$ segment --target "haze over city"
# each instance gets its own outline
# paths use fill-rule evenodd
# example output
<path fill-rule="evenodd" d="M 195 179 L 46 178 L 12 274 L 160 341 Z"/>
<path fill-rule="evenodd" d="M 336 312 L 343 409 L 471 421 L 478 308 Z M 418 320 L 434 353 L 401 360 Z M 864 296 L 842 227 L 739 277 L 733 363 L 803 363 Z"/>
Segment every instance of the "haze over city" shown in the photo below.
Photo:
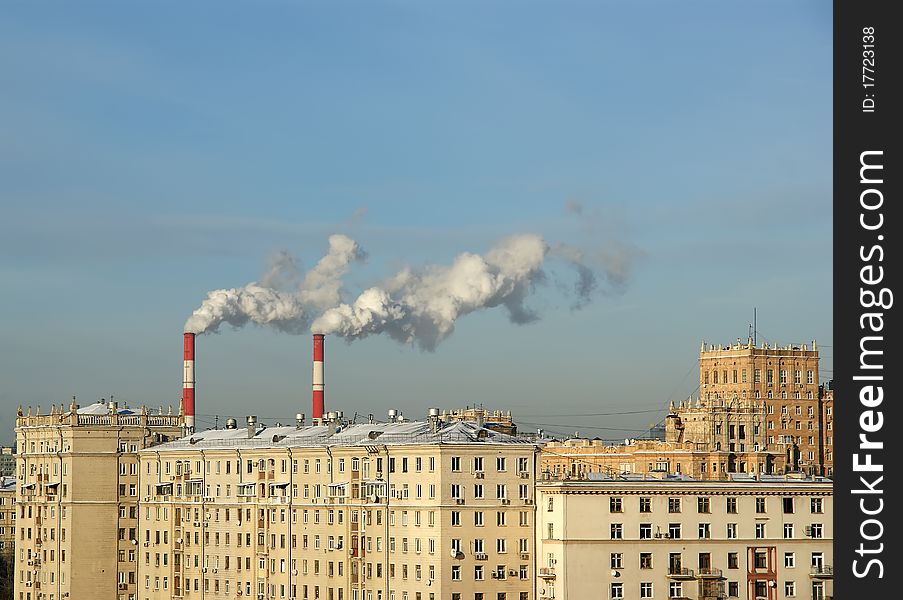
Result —
<path fill-rule="evenodd" d="M 452 330 L 426 343 L 377 331 L 348 343 L 335 335 L 326 336 L 326 404 L 350 417 L 397 408 L 409 417 L 423 417 L 428 407 L 457 408 L 475 404 L 512 410 L 520 427 L 614 439 L 642 435 L 672 401 L 697 394 L 699 341 L 726 344 L 747 336 L 756 306 L 759 343 L 819 343 L 822 382 L 832 378 L 831 169 L 831 6 L 816 2 L 670 5 L 576 3 L 554 10 L 539 3 L 382 4 L 272 3 L 234 6 L 186 5 L 173 12 L 149 5 L 8 6 L 0 23 L 0 61 L 7 79 L 0 106 L 4 114 L 0 238 L 0 427 L 10 443 L 15 407 L 114 398 L 131 405 L 178 406 L 181 393 L 181 333 L 209 292 L 265 281 L 275 262 L 292 260 L 298 269 L 280 269 L 283 289 L 314 267 L 330 248 L 330 235 L 345 235 L 364 251 L 348 263 L 335 297 L 315 310 L 314 318 L 404 271 L 433 273 L 464 253 L 485 256 L 510 236 L 531 236 L 548 247 L 516 292 L 523 315 L 495 298 L 455 318 Z M 199 429 L 254 412 L 263 420 L 287 422 L 310 407 L 310 322 L 289 333 L 253 323 L 197 337 L 197 408 Z"/>

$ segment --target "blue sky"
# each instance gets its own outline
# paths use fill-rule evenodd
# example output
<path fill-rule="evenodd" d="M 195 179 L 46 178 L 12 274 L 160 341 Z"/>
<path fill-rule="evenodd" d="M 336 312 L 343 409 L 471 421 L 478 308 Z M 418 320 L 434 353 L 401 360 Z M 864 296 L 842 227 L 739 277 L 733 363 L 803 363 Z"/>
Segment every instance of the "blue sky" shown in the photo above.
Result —
<path fill-rule="evenodd" d="M 424 352 L 377 336 L 353 343 L 327 339 L 327 405 L 351 415 L 397 409 L 418 418 L 429 406 L 511 408 L 525 427 L 620 438 L 659 420 L 668 400 L 694 393 L 699 340 L 727 343 L 743 336 L 758 306 L 760 339 L 781 343 L 820 340 L 823 380 L 832 377 L 831 5 L 821 2 L 268 2 L 257 3 L 6 3 L 0 19 L 0 72 L 4 73 L 0 126 L 0 440 L 9 440 L 16 405 L 64 403 L 75 393 L 83 405 L 110 394 L 133 404 L 176 405 L 181 393 L 181 326 L 211 289 L 240 286 L 259 277 L 269 255 L 286 248 L 308 268 L 323 254 L 331 233 L 350 235 L 369 253 L 368 264 L 354 267 L 345 280 L 348 299 L 406 265 L 447 264 L 461 251 L 484 252 L 501 237 L 530 232 L 590 250 L 615 242 L 637 251 L 626 287 L 575 311 L 554 276 L 528 300 L 542 320 L 515 327 L 498 308 L 465 316 L 436 352 Z M 254 413 L 272 420 L 310 411 L 310 340 L 249 326 L 198 339 L 198 413 L 205 419 Z M 651 411 L 589 418 L 576 414 Z"/>

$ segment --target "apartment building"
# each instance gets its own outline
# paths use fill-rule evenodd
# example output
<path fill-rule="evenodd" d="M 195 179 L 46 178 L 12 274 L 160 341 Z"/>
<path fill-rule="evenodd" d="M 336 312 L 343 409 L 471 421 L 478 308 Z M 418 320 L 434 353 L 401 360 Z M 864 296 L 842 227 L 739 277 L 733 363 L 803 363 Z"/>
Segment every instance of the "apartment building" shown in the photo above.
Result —
<path fill-rule="evenodd" d="M 16 480 L 11 477 L 0 477 L 0 553 L 6 552 L 11 554 L 15 540 L 16 516 Z"/>
<path fill-rule="evenodd" d="M 808 473 L 822 475 L 833 470 L 833 463 L 822 450 L 826 428 L 833 418 L 822 420 L 823 415 L 819 390 L 819 355 L 816 343 L 784 346 L 763 344 L 757 347 L 749 338 L 746 343 L 738 342 L 727 346 L 702 344 L 700 351 L 700 401 L 709 407 L 732 407 L 734 414 L 746 410 L 753 412 L 761 405 L 765 411 L 763 417 L 745 427 L 745 434 L 750 435 L 749 426 L 759 426 L 766 446 L 778 445 L 786 456 L 786 471 L 801 470 Z M 742 420 L 734 416 L 735 426 L 730 422 L 720 431 L 686 431 L 686 440 L 708 434 L 723 449 L 749 443 L 740 437 Z"/>
<path fill-rule="evenodd" d="M 823 433 L 819 438 L 821 443 L 820 450 L 821 464 L 824 464 L 825 475 L 829 477 L 833 477 L 834 453 L 834 446 L 833 442 L 834 438 L 833 421 L 834 413 L 833 409 L 834 405 L 834 399 L 833 380 L 826 385 L 819 386 L 820 408 L 820 417 L 819 430 Z"/>
<path fill-rule="evenodd" d="M 15 453 L 13 447 L 0 447 L 0 477 L 11 477 L 15 476 Z"/>
<path fill-rule="evenodd" d="M 793 475 L 777 476 L 734 475 L 730 481 L 701 481 L 682 476 L 628 476 L 613 478 L 595 475 L 592 480 L 540 481 L 537 485 L 537 553 L 538 597 L 563 600 L 655 598 L 705 600 L 727 599 L 762 600 L 823 600 L 833 597 L 832 543 L 833 493 L 831 480 Z"/>
<path fill-rule="evenodd" d="M 533 443 L 464 420 L 444 421 L 435 408 L 427 421 L 349 424 L 331 414 L 319 424 L 265 427 L 249 416 L 246 428 L 230 419 L 226 429 L 205 431 L 140 452 L 140 515 L 138 536 L 139 600 L 234 598 L 320 600 L 526 600 L 534 598 L 533 560 L 534 486 L 538 448 Z"/>
<path fill-rule="evenodd" d="M 137 549 L 135 544 L 138 524 L 138 451 L 155 444 L 181 436 L 182 418 L 176 415 L 150 414 L 145 408 L 131 409 L 103 401 L 81 408 L 74 400 L 68 407 L 54 406 L 49 414 L 40 415 L 40 409 L 23 411 L 20 407 L 16 422 L 17 456 L 15 596 L 17 600 L 137 600 Z"/>
<path fill-rule="evenodd" d="M 734 452 L 713 449 L 705 442 L 646 440 L 631 439 L 622 444 L 609 444 L 599 439 L 571 438 L 573 439 L 547 441 L 542 447 L 540 463 L 540 479 L 558 479 L 585 478 L 592 473 L 603 474 L 611 476 L 635 474 L 684 474 L 697 479 L 709 480 L 728 479 L 732 472 L 772 473 L 782 464 L 782 456 L 776 452 L 763 449 Z"/>

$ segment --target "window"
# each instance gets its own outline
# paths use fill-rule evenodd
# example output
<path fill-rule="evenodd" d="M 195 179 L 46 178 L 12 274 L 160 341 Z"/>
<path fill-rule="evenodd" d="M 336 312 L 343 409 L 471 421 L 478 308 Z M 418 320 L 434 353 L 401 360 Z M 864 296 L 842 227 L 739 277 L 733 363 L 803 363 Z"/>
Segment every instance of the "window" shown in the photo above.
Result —
<path fill-rule="evenodd" d="M 474 511 L 474 526 L 484 526 L 484 515 L 483 511 Z"/>
<path fill-rule="evenodd" d="M 785 523 L 783 527 L 783 533 L 784 539 L 793 539 L 794 535 L 794 527 L 792 523 Z"/>
<path fill-rule="evenodd" d="M 622 524 L 618 523 L 612 523 L 610 529 L 611 539 L 622 539 L 622 534 L 623 530 L 622 528 Z"/>
<path fill-rule="evenodd" d="M 727 563 L 728 569 L 738 569 L 739 567 L 738 552 L 729 552 L 727 555 Z"/>
<path fill-rule="evenodd" d="M 681 498 L 668 498 L 668 505 L 669 513 L 681 513 Z"/>
<path fill-rule="evenodd" d="M 795 582 L 791 581 L 785 581 L 784 586 L 784 590 L 785 596 L 792 597 L 796 596 Z"/>
<path fill-rule="evenodd" d="M 793 497 L 783 497 L 782 502 L 783 514 L 794 514 L 794 508 Z"/>
<path fill-rule="evenodd" d="M 698 528 L 698 535 L 699 539 L 706 539 L 710 538 L 710 523 L 699 523 Z"/>
<path fill-rule="evenodd" d="M 754 369 L 754 383 L 756 384 L 760 384 L 761 382 L 761 369 Z"/>
<path fill-rule="evenodd" d="M 622 499 L 619 497 L 610 497 L 610 513 L 622 513 Z"/>
<path fill-rule="evenodd" d="M 639 539 L 652 539 L 652 525 L 648 523 L 642 523 L 639 527 Z"/>
<path fill-rule="evenodd" d="M 822 504 L 822 498 L 810 498 L 810 513 L 823 513 Z"/>
<path fill-rule="evenodd" d="M 501 472 L 506 471 L 506 458 L 504 457 L 497 457 L 497 471 Z"/>
<path fill-rule="evenodd" d="M 461 515 L 460 511 L 451 511 L 451 526 L 461 526 Z"/>
<path fill-rule="evenodd" d="M 672 539 L 680 539 L 681 535 L 681 523 L 669 523 L 669 534 Z"/>
<path fill-rule="evenodd" d="M 784 568 L 795 568 L 795 552 L 785 552 L 784 557 Z"/>
<path fill-rule="evenodd" d="M 620 600 L 624 598 L 623 591 L 623 583 L 610 583 L 610 596 L 612 600 Z"/>
<path fill-rule="evenodd" d="M 727 497 L 726 500 L 726 512 L 730 514 L 737 514 L 737 497 Z"/>
<path fill-rule="evenodd" d="M 737 539 L 737 523 L 727 523 L 726 537 L 729 539 Z"/>
<path fill-rule="evenodd" d="M 460 581 L 461 579 L 461 567 L 456 565 L 451 567 L 451 579 L 454 581 Z"/>
<path fill-rule="evenodd" d="M 780 371 L 780 382 L 782 385 L 787 383 L 787 371 L 783 369 L 781 370 Z"/>
<path fill-rule="evenodd" d="M 821 523 L 811 524 L 811 537 L 815 539 L 821 539 L 823 536 L 823 527 Z"/>
<path fill-rule="evenodd" d="M 644 513 L 651 513 L 651 498 L 645 497 L 640 497 L 639 500 L 639 512 Z"/>
<path fill-rule="evenodd" d="M 765 539 L 765 523 L 756 523 L 755 528 L 755 539 Z"/>
<path fill-rule="evenodd" d="M 622 569 L 622 553 L 611 553 L 610 558 L 610 564 L 612 569 Z"/>
<path fill-rule="evenodd" d="M 683 598 L 684 596 L 682 589 L 682 582 L 677 581 L 673 581 L 669 583 L 669 597 L 674 598 Z"/>
<path fill-rule="evenodd" d="M 756 497 L 756 513 L 766 513 L 766 497 Z"/>
<path fill-rule="evenodd" d="M 739 597 L 739 582 L 735 581 L 729 581 L 728 584 L 728 597 Z"/>
<path fill-rule="evenodd" d="M 653 567 L 652 553 L 646 552 L 641 552 L 639 556 L 640 560 L 640 569 L 652 569 Z"/>
<path fill-rule="evenodd" d="M 707 497 L 697 497 L 697 513 L 710 513 L 710 499 Z"/>
<path fill-rule="evenodd" d="M 814 384 L 814 373 L 812 370 L 808 370 L 807 373 L 807 384 L 811 384 L 810 385 Z"/>
<path fill-rule="evenodd" d="M 640 598 L 653 598 L 653 584 L 650 582 L 640 582 Z"/>
<path fill-rule="evenodd" d="M 753 559 L 754 557 L 754 569 L 767 569 L 767 550 L 758 550 L 758 549 L 754 551 Z"/>
<path fill-rule="evenodd" d="M 454 472 L 461 472 L 461 457 L 455 456 L 451 458 L 451 470 Z"/>

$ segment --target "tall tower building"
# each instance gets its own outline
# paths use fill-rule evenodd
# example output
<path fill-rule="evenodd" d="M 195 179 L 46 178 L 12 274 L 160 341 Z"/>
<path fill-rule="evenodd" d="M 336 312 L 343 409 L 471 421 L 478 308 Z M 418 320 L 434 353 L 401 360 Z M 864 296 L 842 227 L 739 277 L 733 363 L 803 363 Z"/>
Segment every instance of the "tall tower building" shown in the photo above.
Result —
<path fill-rule="evenodd" d="M 778 346 L 765 344 L 757 346 L 750 339 L 727 346 L 702 344 L 700 351 L 700 401 L 711 407 L 731 407 L 751 409 L 757 406 L 764 406 L 764 441 L 770 447 L 776 445 L 785 452 L 786 470 L 799 470 L 812 474 L 825 474 L 833 464 L 826 464 L 821 423 L 822 417 L 819 389 L 819 356 L 815 340 L 810 344 Z M 741 430 L 739 421 L 734 428 L 729 422 L 715 441 L 725 446 L 740 443 Z"/>
<path fill-rule="evenodd" d="M 103 401 L 81 408 L 73 401 L 68 409 L 54 406 L 49 415 L 20 410 L 16 423 L 17 455 L 15 598 L 25 600 L 137 600 L 138 452 L 153 445 L 180 437 L 183 418 L 179 415 L 149 414 L 144 408 L 132 410 Z"/>

